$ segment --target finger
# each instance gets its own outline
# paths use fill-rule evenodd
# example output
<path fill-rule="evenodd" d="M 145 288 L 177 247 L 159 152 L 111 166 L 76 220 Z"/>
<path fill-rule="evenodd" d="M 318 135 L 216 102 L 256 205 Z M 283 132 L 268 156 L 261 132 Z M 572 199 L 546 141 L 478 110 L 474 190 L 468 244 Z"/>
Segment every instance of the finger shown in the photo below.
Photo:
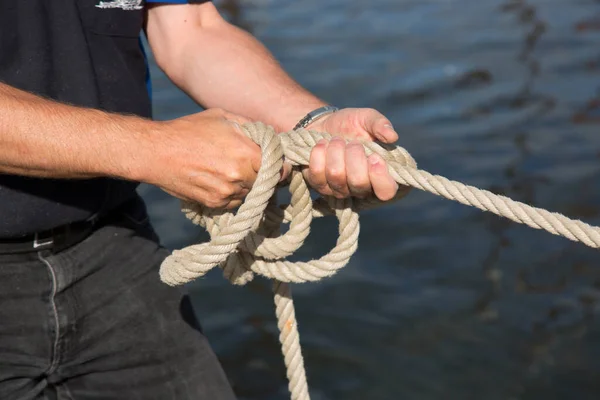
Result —
<path fill-rule="evenodd" d="M 349 197 L 349 189 L 347 183 L 347 179 L 345 158 L 346 142 L 341 137 L 337 136 L 332 138 L 327 147 L 327 151 L 325 173 L 327 181 L 327 184 L 335 197 L 340 198 Z"/>
<path fill-rule="evenodd" d="M 372 189 L 369 176 L 369 169 L 366 155 L 362 144 L 358 141 L 353 141 L 346 146 L 346 162 L 347 182 L 349 189 L 351 195 L 361 198 L 363 198 L 370 194 Z"/>
<path fill-rule="evenodd" d="M 233 209 L 238 207 L 242 204 L 242 200 L 239 200 L 235 199 L 237 200 L 232 200 L 223 208 L 228 209 Z"/>
<path fill-rule="evenodd" d="M 249 192 L 249 189 L 241 187 L 237 187 L 235 191 L 228 195 L 223 194 L 215 195 L 218 191 L 218 189 L 210 190 L 206 196 L 209 200 L 208 203 L 212 208 L 223 209 L 227 209 L 236 207 L 242 204 L 242 203 Z"/>
<path fill-rule="evenodd" d="M 284 161 L 282 168 L 280 172 L 280 179 L 279 181 L 280 183 L 284 181 L 290 176 L 292 169 L 292 165 L 288 162 Z"/>
<path fill-rule="evenodd" d="M 228 202 L 217 202 L 211 192 L 203 188 L 195 186 L 180 186 L 174 190 L 163 188 L 164 191 L 173 196 L 177 198 L 186 202 L 193 203 L 197 203 L 205 207 L 212 208 L 220 208 L 224 206 Z"/>
<path fill-rule="evenodd" d="M 260 147 L 246 135 L 241 126 L 237 121 L 227 119 L 226 122 L 231 125 L 236 132 L 240 135 L 240 139 L 245 145 L 248 150 L 246 158 L 250 163 L 252 169 L 255 173 L 259 171 L 262 163 L 262 153 Z M 250 180 L 253 182 L 256 177 Z"/>
<path fill-rule="evenodd" d="M 374 153 L 368 157 L 369 167 L 369 175 L 372 187 L 375 194 L 378 199 L 385 201 L 392 199 L 395 195 L 398 189 L 398 185 L 390 175 L 385 162 L 378 154 Z"/>
<path fill-rule="evenodd" d="M 304 169 L 303 173 L 310 186 L 317 190 L 320 193 L 324 195 L 332 195 L 331 191 L 328 186 L 325 171 L 326 163 L 327 141 L 324 138 L 315 145 L 311 151 L 309 162 L 309 167 Z"/>
<path fill-rule="evenodd" d="M 371 136 L 385 143 L 392 143 L 398 140 L 398 135 L 395 131 L 391 123 L 387 118 L 377 111 L 373 109 L 369 109 L 363 121 L 364 126 L 363 127 Z"/>
<path fill-rule="evenodd" d="M 225 174 L 219 181 L 215 179 L 214 175 L 203 172 L 201 173 L 196 173 L 190 176 L 187 189 L 189 192 L 188 196 L 193 195 L 199 201 L 206 198 L 212 207 L 221 208 L 225 207 L 227 203 L 233 200 L 243 200 L 251 190 L 253 182 L 253 177 L 248 177 L 242 176 L 237 179 L 233 179 Z M 206 184 L 207 182 L 212 182 L 208 187 Z"/>
<path fill-rule="evenodd" d="M 247 196 L 250 191 L 251 188 L 240 186 L 234 193 L 227 197 L 228 201 L 237 200 L 243 200 Z"/>

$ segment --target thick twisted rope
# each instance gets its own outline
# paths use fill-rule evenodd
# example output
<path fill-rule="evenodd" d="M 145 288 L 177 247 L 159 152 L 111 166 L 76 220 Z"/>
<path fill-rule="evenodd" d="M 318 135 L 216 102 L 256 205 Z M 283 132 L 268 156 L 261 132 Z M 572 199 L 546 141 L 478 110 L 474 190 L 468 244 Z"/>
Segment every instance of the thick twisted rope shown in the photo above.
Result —
<path fill-rule="evenodd" d="M 160 274 L 162 280 L 169 285 L 180 285 L 202 276 L 216 266 L 222 267 L 226 279 L 240 286 L 251 280 L 256 273 L 274 281 L 276 313 L 292 399 L 309 400 L 308 389 L 289 283 L 316 281 L 334 274 L 345 265 L 356 250 L 359 231 L 358 211 L 383 204 L 374 198 L 363 200 L 349 198 L 342 200 L 327 196 L 313 201 L 299 167 L 308 165 L 311 150 L 320 139 L 331 139 L 329 134 L 302 129 L 277 135 L 274 129 L 261 123 L 243 125 L 244 132 L 262 148 L 262 165 L 252 189 L 236 213 L 210 209 L 194 203 L 184 203 L 182 209 L 188 218 L 207 229 L 212 241 L 174 251 L 162 264 Z M 383 157 L 391 175 L 401 186 L 394 200 L 404 197 L 412 187 L 491 212 L 537 229 L 541 229 L 596 248 L 600 247 L 600 229 L 577 220 L 572 220 L 560 214 L 533 207 L 496 194 L 457 182 L 417 169 L 415 161 L 406 150 L 400 147 L 385 146 L 372 142 L 364 142 L 364 146 L 367 156 L 375 152 Z M 339 222 L 339 237 L 335 247 L 321 259 L 304 262 L 289 262 L 284 259 L 301 247 L 310 230 L 311 218 L 334 214 Z M 291 200 L 289 205 L 278 206 L 273 200 L 284 158 L 295 167 L 292 171 L 290 184 Z M 290 222 L 288 231 L 281 235 L 280 225 Z"/>

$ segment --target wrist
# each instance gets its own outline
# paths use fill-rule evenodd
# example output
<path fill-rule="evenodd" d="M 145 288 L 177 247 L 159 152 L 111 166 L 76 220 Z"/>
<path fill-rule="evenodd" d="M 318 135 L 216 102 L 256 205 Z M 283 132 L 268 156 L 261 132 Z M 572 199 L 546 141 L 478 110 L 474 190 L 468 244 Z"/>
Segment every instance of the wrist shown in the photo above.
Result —
<path fill-rule="evenodd" d="M 294 127 L 293 130 L 308 128 L 312 125 L 318 121 L 322 121 L 332 114 L 340 110 L 336 107 L 331 105 L 323 105 L 312 110 L 305 114 L 305 116 L 300 119 Z"/>
<path fill-rule="evenodd" d="M 158 137 L 160 137 L 160 132 L 165 129 L 162 122 L 148 120 L 136 117 L 123 117 L 118 121 L 114 121 L 117 127 L 115 140 L 112 140 L 113 145 L 109 155 L 110 159 L 105 161 L 105 174 L 116 178 L 138 182 L 148 182 L 152 175 L 152 171 L 155 166 L 159 148 Z"/>

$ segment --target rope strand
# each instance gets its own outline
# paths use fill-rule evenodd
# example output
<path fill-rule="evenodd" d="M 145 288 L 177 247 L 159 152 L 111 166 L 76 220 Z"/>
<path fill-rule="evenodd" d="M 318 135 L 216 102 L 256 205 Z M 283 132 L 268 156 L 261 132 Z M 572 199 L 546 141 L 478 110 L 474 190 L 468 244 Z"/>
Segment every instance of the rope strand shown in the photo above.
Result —
<path fill-rule="evenodd" d="M 299 168 L 308 165 L 312 148 L 321 139 L 332 139 L 330 134 L 301 129 L 277 135 L 273 128 L 259 122 L 243 125 L 243 131 L 262 148 L 262 164 L 252 189 L 236 213 L 210 209 L 194 203 L 183 203 L 182 210 L 190 220 L 206 228 L 211 237 L 210 241 L 174 251 L 161 265 L 160 278 L 169 285 L 181 285 L 202 276 L 217 265 L 223 269 L 224 276 L 234 284 L 242 286 L 258 274 L 274 281 L 276 314 L 292 400 L 310 400 L 289 282 L 297 283 L 315 281 L 331 276 L 346 265 L 358 247 L 359 226 L 358 211 L 379 206 L 384 203 L 375 198 L 363 199 L 338 199 L 327 196 L 312 201 L 308 187 Z M 496 194 L 417 169 L 416 162 L 404 148 L 364 142 L 366 154 L 377 153 L 385 160 L 392 178 L 401 186 L 393 201 L 399 200 L 415 188 L 504 217 L 516 222 L 579 242 L 594 248 L 600 247 L 600 228 L 542 209 L 533 207 Z M 301 247 L 309 233 L 312 219 L 334 214 L 339 222 L 339 236 L 335 247 L 321 259 L 304 262 L 291 262 L 284 260 Z M 294 166 L 290 183 L 291 201 L 289 205 L 275 205 L 274 196 L 284 158 Z M 290 228 L 284 235 L 279 232 L 282 223 L 290 223 Z"/>

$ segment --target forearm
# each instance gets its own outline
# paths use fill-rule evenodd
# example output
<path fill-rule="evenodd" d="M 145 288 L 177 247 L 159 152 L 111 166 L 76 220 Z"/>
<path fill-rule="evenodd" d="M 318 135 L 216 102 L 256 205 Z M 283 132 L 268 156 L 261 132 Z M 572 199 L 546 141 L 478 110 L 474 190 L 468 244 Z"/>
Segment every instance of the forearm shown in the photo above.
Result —
<path fill-rule="evenodd" d="M 218 107 L 240 115 L 270 124 L 282 131 L 289 130 L 308 112 L 325 104 L 322 100 L 316 97 L 304 89 L 285 72 L 267 49 L 256 39 L 242 30 L 224 21 L 202 27 L 201 33 L 189 40 L 181 49 L 181 53 L 175 59 L 180 60 L 179 64 L 174 64 L 172 69 L 167 68 L 166 72 L 177 85 L 201 105 L 207 108 Z"/>
<path fill-rule="evenodd" d="M 101 111 L 71 106 L 47 100 L 0 83 L 0 173 L 42 177 L 67 178 L 88 178 L 102 176 L 110 176 L 128 179 L 135 177 L 136 158 L 141 153 L 133 151 L 140 145 L 139 139 L 151 123 L 140 118 L 110 114 Z"/>

